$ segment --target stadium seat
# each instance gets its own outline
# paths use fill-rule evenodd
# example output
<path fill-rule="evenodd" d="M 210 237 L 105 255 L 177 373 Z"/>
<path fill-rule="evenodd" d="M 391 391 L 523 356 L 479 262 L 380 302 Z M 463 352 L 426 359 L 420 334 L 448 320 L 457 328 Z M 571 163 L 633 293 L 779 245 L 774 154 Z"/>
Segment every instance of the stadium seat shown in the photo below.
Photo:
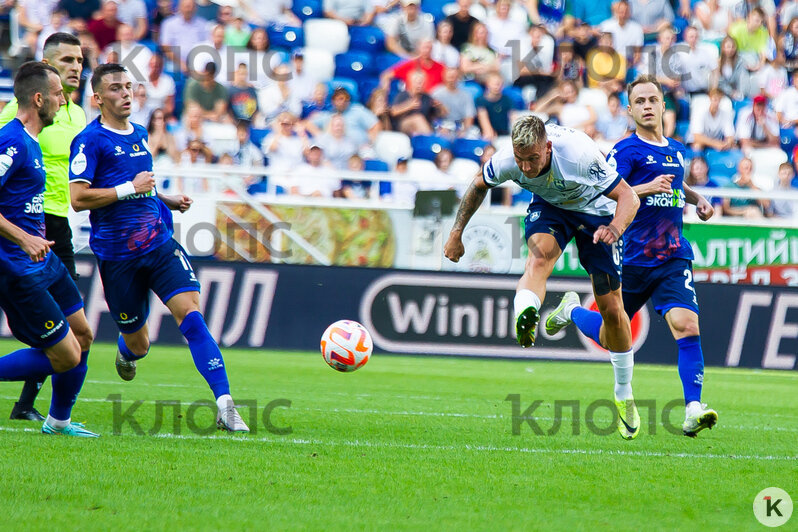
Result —
<path fill-rule="evenodd" d="M 432 161 L 442 149 L 451 149 L 451 142 L 445 138 L 432 135 L 418 135 L 411 138 L 411 144 L 413 148 L 413 158 L 418 158 Z"/>
<path fill-rule="evenodd" d="M 446 5 L 450 3 L 450 0 L 422 0 L 421 5 L 422 11 L 433 16 L 436 25 L 440 21 L 447 16 L 444 9 Z"/>
<path fill-rule="evenodd" d="M 690 116 L 690 101 L 685 98 L 676 98 L 676 102 L 678 106 L 676 122 L 689 122 Z"/>
<path fill-rule="evenodd" d="M 292 11 L 298 18 L 304 21 L 311 18 L 323 17 L 322 0 L 293 0 Z"/>
<path fill-rule="evenodd" d="M 449 173 L 455 176 L 460 177 L 466 182 L 470 182 L 474 176 L 480 169 L 479 163 L 475 162 L 471 159 L 465 158 L 455 158 L 451 163 L 449 169 Z"/>
<path fill-rule="evenodd" d="M 271 24 L 266 28 L 271 46 L 292 50 L 296 48 L 304 46 L 304 33 L 302 28 L 286 26 L 281 24 Z"/>
<path fill-rule="evenodd" d="M 727 183 L 736 174 L 737 170 L 736 168 L 743 155 L 740 150 L 719 151 L 711 150 L 705 150 L 705 156 L 709 169 L 709 176 L 720 183 L 718 184 Z"/>
<path fill-rule="evenodd" d="M 477 82 L 473 80 L 468 80 L 460 85 L 460 88 L 467 92 L 472 96 L 473 100 L 475 100 L 481 96 L 484 92 L 484 88 Z"/>
<path fill-rule="evenodd" d="M 524 100 L 521 88 L 512 86 L 508 86 L 503 89 L 503 94 L 509 97 L 512 101 L 513 109 L 520 110 L 527 109 L 526 103 Z"/>
<path fill-rule="evenodd" d="M 372 78 L 366 78 L 357 80 L 359 92 L 361 97 L 361 101 L 365 104 L 368 102 L 371 96 L 375 89 L 379 87 L 380 83 L 379 79 L 376 77 Z"/>
<path fill-rule="evenodd" d="M 377 136 L 374 143 L 374 149 L 379 159 L 384 161 L 393 166 L 400 157 L 411 158 L 413 150 L 409 136 L 402 133 L 390 131 L 381 131 Z"/>
<path fill-rule="evenodd" d="M 460 138 L 455 140 L 452 146 L 453 155 L 457 158 L 465 158 L 473 161 L 479 163 L 485 147 L 489 144 L 488 141 L 477 139 L 468 139 Z"/>
<path fill-rule="evenodd" d="M 359 51 L 352 51 L 335 55 L 335 62 L 336 66 L 335 73 L 335 77 L 344 77 L 356 80 L 375 77 L 378 73 L 373 55 L 367 52 Z"/>
<path fill-rule="evenodd" d="M 220 156 L 225 153 L 233 153 L 237 150 L 238 144 L 236 129 L 234 125 L 230 124 L 211 122 L 205 122 L 203 125 L 203 136 L 205 137 L 207 145 L 215 156 Z"/>
<path fill-rule="evenodd" d="M 376 55 L 375 62 L 377 70 L 381 72 L 399 63 L 403 59 L 397 55 L 390 52 L 383 52 Z"/>
<path fill-rule="evenodd" d="M 305 67 L 306 72 L 312 72 L 315 78 L 320 81 L 328 81 L 333 78 L 335 70 L 334 56 L 329 51 L 320 49 L 310 48 L 305 48 L 303 51 Z"/>
<path fill-rule="evenodd" d="M 259 147 L 261 146 L 265 137 L 272 131 L 267 128 L 262 129 L 252 128 L 250 130 L 250 141 L 255 145 Z"/>
<path fill-rule="evenodd" d="M 787 155 L 779 148 L 761 148 L 752 150 L 749 155 L 753 163 L 753 182 L 759 188 L 766 191 L 772 190 L 776 185 L 778 177 L 778 169 L 780 165 L 788 160 Z"/>
<path fill-rule="evenodd" d="M 387 163 L 381 160 L 377 159 L 364 159 L 364 171 L 385 172 L 389 172 L 390 168 Z"/>
<path fill-rule="evenodd" d="M 304 22 L 303 26 L 305 38 L 305 46 L 308 48 L 314 48 L 327 50 L 334 55 L 342 53 L 348 50 L 350 40 L 347 25 L 343 22 L 339 20 L 325 19 L 309 19 Z"/>
<path fill-rule="evenodd" d="M 361 103 L 359 88 L 357 82 L 351 79 L 340 77 L 334 77 L 329 83 L 329 94 L 331 94 L 336 88 L 343 87 L 349 92 L 351 99 L 353 103 Z"/>
<path fill-rule="evenodd" d="M 796 137 L 795 133 L 793 128 L 789 128 L 785 129 L 780 129 L 780 136 L 781 148 L 788 156 L 791 160 L 793 152 L 798 144 L 798 137 Z"/>
<path fill-rule="evenodd" d="M 578 95 L 577 102 L 580 104 L 590 106 L 596 113 L 599 116 L 608 111 L 608 100 L 607 95 L 603 90 L 595 88 L 589 88 L 585 87 L 580 90 Z"/>
<path fill-rule="evenodd" d="M 418 180 L 419 182 L 423 182 L 429 179 L 429 176 L 438 175 L 438 170 L 434 163 L 431 161 L 423 159 L 410 159 L 408 162 L 408 171 L 407 169 L 408 176 Z M 422 185 L 421 188 L 427 190 L 425 189 L 435 188 L 428 185 Z"/>
<path fill-rule="evenodd" d="M 349 26 L 350 44 L 350 50 L 355 50 L 368 52 L 373 55 L 384 51 L 385 43 L 385 35 L 380 29 L 372 26 Z"/>

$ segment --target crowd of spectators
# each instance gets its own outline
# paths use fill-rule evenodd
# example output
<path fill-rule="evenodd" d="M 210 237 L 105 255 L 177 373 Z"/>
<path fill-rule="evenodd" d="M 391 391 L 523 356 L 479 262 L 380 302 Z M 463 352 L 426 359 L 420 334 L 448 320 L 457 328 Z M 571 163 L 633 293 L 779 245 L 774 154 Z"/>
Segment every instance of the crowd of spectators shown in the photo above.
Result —
<path fill-rule="evenodd" d="M 43 40 L 55 31 L 73 31 L 81 40 L 85 58 L 82 88 L 74 94 L 92 120 L 98 113 L 87 82 L 96 64 L 115 61 L 125 63 L 135 83 L 132 120 L 148 127 L 153 155 L 178 163 L 215 162 L 244 165 L 270 165 L 283 192 L 302 195 L 364 197 L 377 189 L 352 182 L 312 181 L 299 185 L 291 183 L 290 172 L 314 169 L 406 171 L 409 157 L 433 160 L 439 176 L 452 177 L 449 167 L 463 157 L 477 165 L 484 155 L 505 144 L 514 117 L 533 112 L 548 121 L 583 130 L 608 151 L 615 142 L 632 133 L 624 90 L 627 82 L 642 73 L 655 74 L 665 90 L 665 133 L 688 146 L 689 179 L 697 185 L 789 191 L 795 182 L 794 150 L 798 123 L 798 0 L 365 0 L 18 0 L 4 4 L 18 20 L 18 59 L 40 57 Z M 717 205 L 728 216 L 793 216 L 790 202 L 726 200 Z M 380 150 L 378 139 L 388 132 L 408 136 L 411 153 Z M 379 188 L 383 194 L 407 198 L 402 186 Z M 500 194 L 495 201 L 513 202 L 512 194 Z"/>

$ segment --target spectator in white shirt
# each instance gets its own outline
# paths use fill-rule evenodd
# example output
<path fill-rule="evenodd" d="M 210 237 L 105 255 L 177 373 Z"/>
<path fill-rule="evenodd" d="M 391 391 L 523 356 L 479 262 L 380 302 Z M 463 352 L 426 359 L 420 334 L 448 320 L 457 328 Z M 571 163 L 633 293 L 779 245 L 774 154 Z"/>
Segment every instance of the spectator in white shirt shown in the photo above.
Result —
<path fill-rule="evenodd" d="M 323 5 L 324 16 L 331 19 L 340 20 L 349 25 L 370 25 L 374 15 L 370 0 L 324 0 Z"/>
<path fill-rule="evenodd" d="M 499 54 L 501 58 L 509 57 L 512 53 L 512 48 L 505 45 L 508 41 L 515 42 L 519 42 L 526 39 L 527 29 L 527 25 L 510 17 L 510 11 L 512 4 L 511 0 L 497 0 L 494 13 L 490 14 L 485 23 L 488 30 L 488 43 L 491 48 Z"/>
<path fill-rule="evenodd" d="M 628 59 L 634 56 L 635 52 L 639 50 L 644 44 L 644 35 L 642 26 L 633 20 L 631 20 L 631 12 L 628 0 L 620 0 L 613 5 L 613 17 L 601 23 L 599 27 L 601 33 L 607 32 L 612 34 L 616 51 Z"/>
<path fill-rule="evenodd" d="M 142 39 L 147 35 L 148 27 L 147 8 L 144 0 L 115 0 L 118 6 L 117 18 L 123 23 L 133 27 L 134 40 L 138 41 Z"/>
<path fill-rule="evenodd" d="M 734 137 L 735 131 L 733 120 L 733 112 L 722 108 L 721 103 L 725 96 L 720 89 L 714 88 L 709 92 L 710 104 L 706 112 L 692 114 L 689 127 L 689 137 L 692 137 L 692 150 L 699 151 L 708 148 L 719 151 L 732 149 L 736 142 Z"/>
<path fill-rule="evenodd" d="M 174 117 L 174 113 L 176 86 L 172 77 L 163 73 L 163 67 L 164 61 L 163 56 L 159 53 L 154 53 L 150 59 L 146 79 L 144 82 L 147 92 L 148 97 L 152 103 L 152 107 L 163 109 L 166 116 L 167 121 Z"/>
<path fill-rule="evenodd" d="M 431 58 L 436 61 L 448 67 L 457 68 L 460 63 L 460 53 L 451 43 L 453 35 L 453 28 L 451 22 L 444 20 L 437 25 L 437 37 L 432 46 Z"/>
<path fill-rule="evenodd" d="M 774 102 L 774 109 L 777 113 L 778 118 L 781 126 L 785 128 L 798 127 L 798 75 L 793 75 L 791 86 L 784 90 Z"/>
<path fill-rule="evenodd" d="M 689 26 L 683 30 L 684 43 L 690 49 L 679 54 L 680 73 L 682 77 L 681 84 L 683 89 L 689 93 L 706 93 L 709 87 L 711 75 L 717 64 L 716 55 L 699 45 L 699 33 L 697 27 Z"/>

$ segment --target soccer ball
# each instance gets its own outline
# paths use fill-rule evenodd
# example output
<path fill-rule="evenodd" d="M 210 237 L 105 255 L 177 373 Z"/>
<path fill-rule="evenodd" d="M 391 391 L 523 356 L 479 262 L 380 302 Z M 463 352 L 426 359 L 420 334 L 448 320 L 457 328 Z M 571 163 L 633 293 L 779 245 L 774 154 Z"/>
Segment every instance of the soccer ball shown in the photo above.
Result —
<path fill-rule="evenodd" d="M 328 326 L 321 338 L 320 349 L 326 363 L 335 370 L 343 372 L 352 372 L 363 366 L 368 362 L 373 350 L 373 341 L 368 331 L 358 322 L 350 320 L 340 320 Z"/>

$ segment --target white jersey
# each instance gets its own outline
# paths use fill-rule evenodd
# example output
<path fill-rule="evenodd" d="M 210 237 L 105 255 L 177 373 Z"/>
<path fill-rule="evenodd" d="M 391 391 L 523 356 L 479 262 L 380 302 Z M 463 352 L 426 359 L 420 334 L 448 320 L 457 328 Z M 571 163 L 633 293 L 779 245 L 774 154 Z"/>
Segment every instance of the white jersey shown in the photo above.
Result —
<path fill-rule="evenodd" d="M 512 147 L 508 146 L 497 151 L 483 168 L 483 179 L 488 186 L 496 186 L 506 181 L 511 180 L 553 206 L 563 209 L 601 216 L 614 215 L 616 202 L 602 194 L 614 187 L 621 178 L 616 171 L 606 161 L 597 144 L 583 132 L 569 128 L 553 125 L 546 125 L 547 138 L 552 144 L 550 171 L 533 179 L 524 176 L 516 163 Z"/>

